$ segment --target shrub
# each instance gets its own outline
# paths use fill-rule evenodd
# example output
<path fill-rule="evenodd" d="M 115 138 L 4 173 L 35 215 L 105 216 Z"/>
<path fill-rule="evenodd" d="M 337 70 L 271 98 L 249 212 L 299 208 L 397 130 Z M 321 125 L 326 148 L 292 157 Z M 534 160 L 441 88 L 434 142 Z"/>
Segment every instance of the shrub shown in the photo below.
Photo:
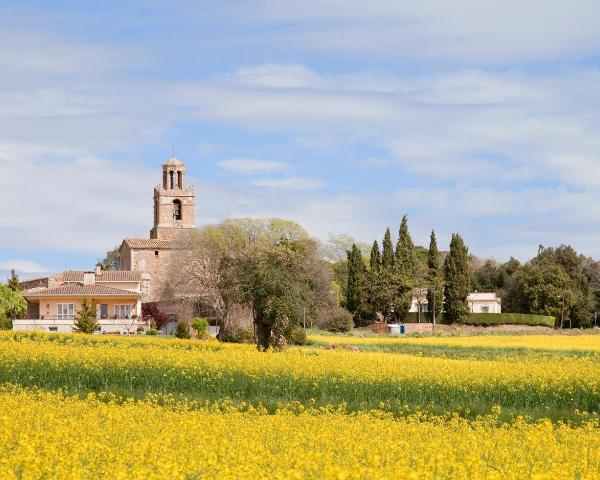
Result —
<path fill-rule="evenodd" d="M 303 328 L 299 327 L 295 327 L 291 333 L 289 340 L 291 344 L 296 345 L 305 345 L 307 341 L 307 336 L 306 332 Z"/>
<path fill-rule="evenodd" d="M 254 343 L 254 335 L 252 329 L 242 328 L 235 328 L 231 329 L 222 329 L 219 334 L 218 339 L 223 342 L 230 343 Z"/>
<path fill-rule="evenodd" d="M 351 331 L 354 325 L 353 320 L 352 314 L 344 308 L 339 307 L 329 311 L 326 318 L 323 320 L 322 327 L 327 330 L 331 332 L 343 332 L 345 333 Z"/>
<path fill-rule="evenodd" d="M 192 329 L 195 331 L 198 338 L 204 338 L 208 331 L 209 323 L 207 319 L 199 317 L 197 317 L 192 320 Z"/>
<path fill-rule="evenodd" d="M 555 318 L 551 316 L 538 315 L 534 314 L 506 313 L 469 313 L 468 316 L 462 319 L 461 323 L 468 325 L 476 325 L 480 326 L 508 324 L 518 325 L 539 326 L 545 326 L 553 328 L 555 325 Z M 404 323 L 418 323 L 417 313 L 411 311 L 406 317 Z M 436 317 L 436 323 L 441 324 L 446 323 L 445 315 L 439 313 Z M 430 320 L 425 318 L 425 314 L 421 313 L 421 323 L 430 322 Z"/>
<path fill-rule="evenodd" d="M 178 320 L 176 328 L 173 334 L 176 337 L 182 339 L 189 339 L 192 337 L 191 336 L 188 323 L 184 320 Z"/>
<path fill-rule="evenodd" d="M 508 313 L 501 313 L 497 314 L 489 313 L 470 313 L 463 321 L 463 323 L 473 325 L 487 325 L 510 324 L 536 326 L 545 326 L 553 328 L 555 325 L 555 317 L 549 316 L 530 314 Z"/>
<path fill-rule="evenodd" d="M 152 327 L 151 327 L 146 331 L 146 335 L 154 336 L 158 335 L 158 330 L 156 328 Z"/>
<path fill-rule="evenodd" d="M 81 307 L 77 313 L 75 320 L 75 331 L 80 333 L 91 334 L 100 328 L 100 324 L 96 321 L 96 309 L 90 298 L 84 297 L 81 303 Z"/>
<path fill-rule="evenodd" d="M 144 319 L 149 318 L 153 321 L 157 329 L 161 329 L 168 324 L 170 319 L 169 316 L 160 310 L 156 302 L 142 303 L 142 316 Z"/>
<path fill-rule="evenodd" d="M 0 313 L 0 330 L 12 330 L 12 320 L 5 315 L 1 312 Z"/>

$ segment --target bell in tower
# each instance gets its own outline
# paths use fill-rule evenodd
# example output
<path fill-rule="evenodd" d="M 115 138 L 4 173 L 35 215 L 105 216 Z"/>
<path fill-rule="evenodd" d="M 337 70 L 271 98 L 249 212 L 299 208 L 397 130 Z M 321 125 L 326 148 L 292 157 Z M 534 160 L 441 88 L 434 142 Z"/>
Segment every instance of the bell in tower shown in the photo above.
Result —
<path fill-rule="evenodd" d="M 162 185 L 155 188 L 154 193 L 154 226 L 150 233 L 151 239 L 172 240 L 181 229 L 195 228 L 195 196 L 194 187 L 185 187 L 185 164 L 173 156 L 163 164 Z"/>

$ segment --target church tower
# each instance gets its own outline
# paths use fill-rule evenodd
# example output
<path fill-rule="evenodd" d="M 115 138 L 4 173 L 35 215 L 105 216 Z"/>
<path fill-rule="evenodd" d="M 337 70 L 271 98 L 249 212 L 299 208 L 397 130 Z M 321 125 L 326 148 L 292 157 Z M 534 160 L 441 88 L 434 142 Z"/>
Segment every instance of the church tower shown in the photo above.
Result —
<path fill-rule="evenodd" d="M 173 156 L 163 164 L 163 170 L 162 185 L 155 187 L 154 192 L 154 226 L 150 233 L 150 238 L 160 240 L 172 240 L 183 229 L 195 229 L 195 195 L 194 186 L 185 186 L 185 164 Z"/>

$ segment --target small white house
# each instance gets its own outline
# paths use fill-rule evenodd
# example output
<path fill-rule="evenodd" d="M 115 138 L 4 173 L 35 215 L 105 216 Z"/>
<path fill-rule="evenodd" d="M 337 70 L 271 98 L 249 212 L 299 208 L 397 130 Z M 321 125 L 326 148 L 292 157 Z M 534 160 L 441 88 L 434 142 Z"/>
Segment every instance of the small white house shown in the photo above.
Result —
<path fill-rule="evenodd" d="M 467 299 L 471 313 L 501 313 L 501 299 L 494 292 L 488 293 L 483 293 L 476 292 L 468 294 Z"/>
<path fill-rule="evenodd" d="M 479 293 L 481 292 L 473 292 L 468 295 L 467 300 L 470 312 L 475 313 L 501 313 L 501 299 L 493 292 Z M 410 312 L 417 313 L 419 310 L 423 313 L 428 311 L 428 307 L 426 295 L 427 293 L 426 289 L 419 289 L 414 291 Z M 435 301 L 443 302 L 443 298 Z"/>

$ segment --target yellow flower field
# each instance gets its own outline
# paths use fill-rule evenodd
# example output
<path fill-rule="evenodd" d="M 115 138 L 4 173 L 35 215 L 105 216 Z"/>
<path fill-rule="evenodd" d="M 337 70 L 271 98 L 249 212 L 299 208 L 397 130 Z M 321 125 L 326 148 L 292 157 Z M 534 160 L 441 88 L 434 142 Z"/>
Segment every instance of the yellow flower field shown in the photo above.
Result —
<path fill-rule="evenodd" d="M 600 370 L 597 356 L 531 355 L 502 359 L 452 358 L 404 354 L 293 347 L 284 351 L 263 353 L 248 345 L 143 337 L 128 338 L 8 332 L 0 332 L 0 479 L 126 478 L 131 479 L 276 478 L 295 479 L 394 478 L 487 479 L 537 478 L 544 479 L 594 479 L 600 477 Z M 483 339 L 493 346 L 497 336 Z M 543 337 L 532 341 L 543 345 Z"/>
<path fill-rule="evenodd" d="M 488 360 L 438 358 L 371 352 L 338 351 L 292 348 L 282 352 L 259 352 L 251 346 L 207 344 L 201 342 L 137 341 L 87 341 L 67 336 L 14 336 L 0 333 L 0 381 L 50 389 L 67 388 L 77 391 L 110 391 L 125 395 L 141 396 L 155 392 L 179 394 L 191 398 L 213 400 L 226 397 L 241 401 L 272 403 L 294 401 L 338 404 L 345 402 L 355 409 L 370 408 L 384 403 L 396 410 L 406 405 L 448 409 L 472 407 L 483 411 L 496 404 L 528 414 L 533 409 L 553 409 L 564 414 L 575 410 L 596 411 L 600 402 L 600 368 L 596 359 L 571 357 Z"/>
<path fill-rule="evenodd" d="M 175 403 L 161 407 L 149 401 L 119 403 L 93 396 L 83 400 L 52 393 L 19 391 L 6 385 L 0 392 L 0 478 L 7 479 L 139 479 L 247 478 L 314 479 L 442 478 L 447 479 L 565 478 L 596 479 L 600 470 L 600 439 L 597 419 L 591 419 L 576 427 L 544 421 L 529 423 L 519 420 L 509 424 L 499 424 L 493 416 L 470 421 L 456 417 L 440 418 L 415 415 L 398 419 L 380 412 L 362 412 L 351 414 L 333 409 L 308 410 L 295 406 L 270 415 L 259 409 L 190 409 L 189 405 Z"/>

